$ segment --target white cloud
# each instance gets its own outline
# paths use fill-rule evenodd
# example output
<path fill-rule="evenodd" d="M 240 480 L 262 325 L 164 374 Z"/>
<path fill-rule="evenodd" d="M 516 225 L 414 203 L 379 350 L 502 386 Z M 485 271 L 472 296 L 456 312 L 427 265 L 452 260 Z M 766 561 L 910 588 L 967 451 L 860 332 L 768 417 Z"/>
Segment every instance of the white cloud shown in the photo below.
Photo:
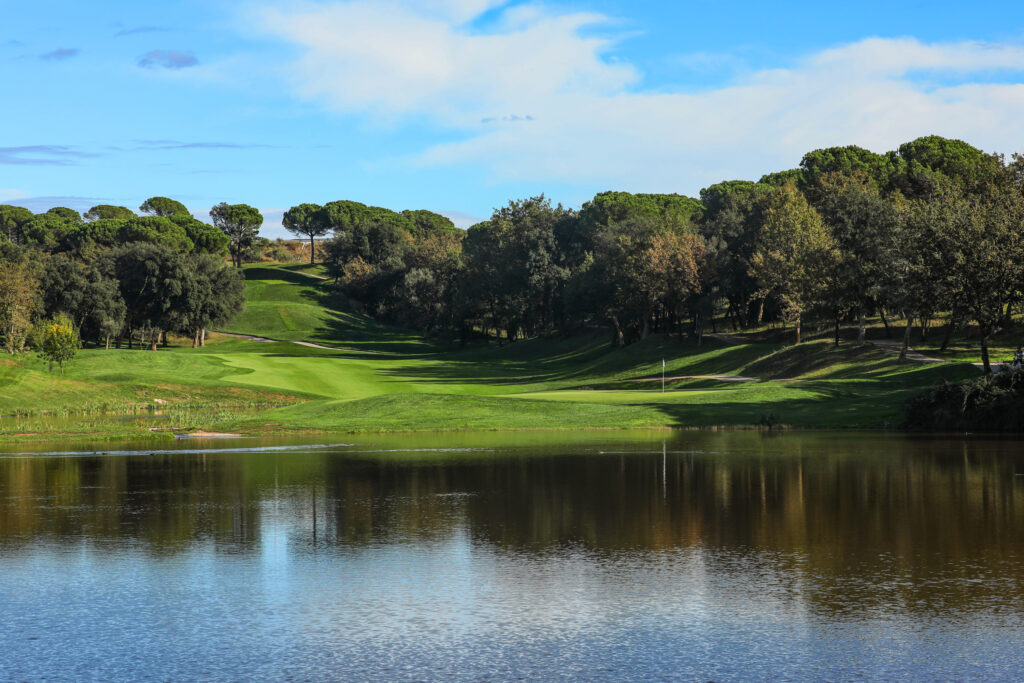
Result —
<path fill-rule="evenodd" d="M 635 80 L 638 74 L 629 65 L 610 65 L 600 58 L 609 41 L 579 36 L 580 29 L 602 22 L 604 17 L 590 13 L 552 14 L 520 8 L 506 9 L 497 29 L 482 34 L 463 25 L 466 18 L 495 3 L 466 1 L 441 3 L 450 12 L 426 11 L 395 2 L 362 1 L 306 6 L 301 10 L 266 9 L 262 15 L 264 29 L 302 46 L 307 51 L 289 71 L 299 93 L 343 112 L 366 112 L 385 117 L 428 114 L 442 124 L 458 127 L 476 124 L 483 118 L 531 114 L 530 108 L 565 93 L 613 94 Z"/>
<path fill-rule="evenodd" d="M 465 165 L 484 169 L 495 180 L 557 181 L 634 190 L 697 192 L 700 187 L 726 178 L 747 177 L 795 166 L 804 152 L 823 146 L 857 144 L 881 152 L 927 133 L 958 137 L 989 151 L 1018 151 L 1024 138 L 1024 46 L 980 43 L 926 44 L 911 38 L 871 38 L 810 55 L 785 68 L 748 72 L 738 81 L 694 93 L 642 89 L 637 69 L 609 58 L 610 40 L 591 37 L 585 30 L 608 22 L 604 16 L 590 13 L 560 13 L 535 5 L 500 9 L 491 29 L 470 28 L 467 22 L 498 3 L 476 0 L 430 3 L 374 2 L 356 1 L 264 11 L 264 28 L 306 50 L 289 71 L 299 94 L 336 110 L 399 122 L 405 117 L 425 117 L 463 133 L 465 138 L 419 151 L 413 159 L 421 165 Z"/>

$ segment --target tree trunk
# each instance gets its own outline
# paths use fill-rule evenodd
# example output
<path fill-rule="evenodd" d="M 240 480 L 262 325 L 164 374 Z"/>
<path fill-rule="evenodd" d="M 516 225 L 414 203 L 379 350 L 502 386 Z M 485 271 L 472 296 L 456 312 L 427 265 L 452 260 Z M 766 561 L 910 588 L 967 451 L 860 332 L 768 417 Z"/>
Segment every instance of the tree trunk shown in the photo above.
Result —
<path fill-rule="evenodd" d="M 110 350 L 110 337 L 108 334 L 105 338 L 105 348 L 106 350 Z"/>
<path fill-rule="evenodd" d="M 310 261 L 311 265 L 315 263 L 315 249 L 314 238 L 311 234 L 310 239 L 311 252 Z"/>
<path fill-rule="evenodd" d="M 611 320 L 613 324 L 614 332 L 613 341 L 613 345 L 619 347 L 624 346 L 624 334 L 617 316 L 612 315 Z"/>
<path fill-rule="evenodd" d="M 834 330 L 834 346 L 839 348 L 840 344 L 840 315 L 837 310 L 835 317 Z"/>
<path fill-rule="evenodd" d="M 1009 327 L 1012 323 L 1012 311 L 1013 301 L 1011 300 L 1007 302 L 1005 313 L 1003 317 L 1003 327 Z"/>
<path fill-rule="evenodd" d="M 801 317 L 797 316 L 795 323 L 795 345 L 799 345 L 801 342 Z"/>
<path fill-rule="evenodd" d="M 193 349 L 197 348 L 199 345 L 200 329 L 196 328 L 193 335 L 192 344 Z"/>
<path fill-rule="evenodd" d="M 762 323 L 764 313 L 766 298 L 768 297 L 762 297 L 759 303 L 757 316 L 756 320 L 756 324 L 759 325 Z"/>
<path fill-rule="evenodd" d="M 951 317 L 949 324 L 947 326 L 946 332 L 940 348 L 940 352 L 945 352 L 957 327 L 956 319 Z"/>
<path fill-rule="evenodd" d="M 910 313 L 908 313 L 903 341 L 900 353 L 898 359 L 898 363 L 902 363 L 906 362 L 909 348 L 909 344 L 914 316 Z"/>
<path fill-rule="evenodd" d="M 984 373 L 987 375 L 992 373 L 989 354 L 988 345 L 989 332 L 988 328 L 984 326 L 980 326 L 981 338 L 981 351 Z"/>
<path fill-rule="evenodd" d="M 205 346 L 206 344 L 207 330 L 204 326 L 201 331 L 200 342 L 200 346 L 206 347 Z"/>
<path fill-rule="evenodd" d="M 919 319 L 920 325 L 920 338 L 922 342 L 927 341 L 929 328 L 930 328 L 930 316 L 923 316 Z"/>
<path fill-rule="evenodd" d="M 644 315 L 640 338 L 641 340 L 645 340 L 648 336 L 650 331 L 650 315 Z"/>
<path fill-rule="evenodd" d="M 865 346 L 866 340 L 866 316 L 863 307 L 859 310 L 858 325 L 858 331 L 857 344 L 859 348 Z"/>
<path fill-rule="evenodd" d="M 884 306 L 879 308 L 880 317 L 884 327 L 886 336 L 890 340 L 892 337 L 891 331 L 885 314 Z"/>

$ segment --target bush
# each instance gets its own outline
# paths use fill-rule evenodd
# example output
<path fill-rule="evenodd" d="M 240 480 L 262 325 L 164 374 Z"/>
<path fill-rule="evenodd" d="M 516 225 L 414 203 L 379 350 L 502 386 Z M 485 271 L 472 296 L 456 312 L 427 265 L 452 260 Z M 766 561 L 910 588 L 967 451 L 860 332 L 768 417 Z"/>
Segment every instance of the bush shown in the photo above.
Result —
<path fill-rule="evenodd" d="M 1006 370 L 961 383 L 946 382 L 910 399 L 905 406 L 902 428 L 911 430 L 932 431 L 1014 432 L 1019 433 L 1024 432 L 1024 368 Z"/>
<path fill-rule="evenodd" d="M 51 319 L 43 322 L 33 332 L 33 341 L 41 358 L 49 361 L 51 373 L 54 362 L 58 363 L 62 375 L 64 363 L 74 358 L 81 344 L 78 332 L 72 320 L 65 314 L 58 314 Z"/>

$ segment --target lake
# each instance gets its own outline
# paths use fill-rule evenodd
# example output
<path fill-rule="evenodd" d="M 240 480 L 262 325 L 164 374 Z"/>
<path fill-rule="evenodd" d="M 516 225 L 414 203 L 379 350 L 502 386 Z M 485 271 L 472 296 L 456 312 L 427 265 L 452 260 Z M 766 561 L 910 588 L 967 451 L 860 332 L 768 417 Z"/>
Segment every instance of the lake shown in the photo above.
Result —
<path fill-rule="evenodd" d="M 245 439 L 107 444 L 16 445 L 0 451 L 0 680 L 566 680 L 1020 680 L 1024 673 L 1024 475 L 1022 441 L 850 433 L 694 432 L 350 437 L 347 442 Z"/>

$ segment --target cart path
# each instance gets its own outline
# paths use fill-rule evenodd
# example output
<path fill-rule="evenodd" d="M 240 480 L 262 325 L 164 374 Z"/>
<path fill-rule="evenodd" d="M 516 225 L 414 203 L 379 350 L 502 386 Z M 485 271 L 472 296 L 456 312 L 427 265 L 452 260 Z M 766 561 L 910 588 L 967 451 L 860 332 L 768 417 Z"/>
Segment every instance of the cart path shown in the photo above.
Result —
<path fill-rule="evenodd" d="M 339 347 L 327 346 L 306 341 L 292 341 L 280 340 L 252 335 L 213 330 L 214 333 L 234 338 L 251 341 L 262 342 L 291 343 L 312 348 L 328 350 L 356 352 L 360 351 Z"/>

